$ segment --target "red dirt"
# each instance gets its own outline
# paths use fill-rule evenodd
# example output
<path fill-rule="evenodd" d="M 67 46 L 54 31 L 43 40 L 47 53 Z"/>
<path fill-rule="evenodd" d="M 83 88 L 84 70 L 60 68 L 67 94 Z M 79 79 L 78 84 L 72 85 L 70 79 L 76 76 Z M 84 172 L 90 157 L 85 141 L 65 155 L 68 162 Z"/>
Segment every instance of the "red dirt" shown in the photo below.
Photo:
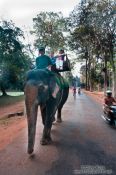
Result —
<path fill-rule="evenodd" d="M 12 118 L 1 120 L 0 121 L 0 150 L 2 150 L 4 148 L 14 140 L 18 135 L 22 129 L 26 127 L 26 118 L 22 117 L 12 117 Z"/>
<path fill-rule="evenodd" d="M 103 104 L 104 100 L 104 93 L 102 92 L 93 91 L 93 92 L 88 91 L 84 91 L 84 93 L 90 96 L 96 101 L 101 104 Z"/>
<path fill-rule="evenodd" d="M 23 111 L 22 112 L 24 111 L 24 102 L 22 101 L 20 102 L 18 102 L 12 105 L 9 105 L 4 107 L 0 107 L 0 119 L 6 117 L 10 114 L 14 114 L 15 113 Z"/>
<path fill-rule="evenodd" d="M 18 112 L 24 111 L 24 102 L 18 102 L 20 103 L 16 103 L 16 104 L 0 108 L 0 150 L 4 149 L 8 144 L 12 142 L 14 138 L 16 138 L 20 132 L 25 126 L 26 128 L 26 117 L 23 116 L 25 115 L 18 117 L 20 116 L 14 115 L 14 114 Z M 10 114 L 13 114 L 14 116 L 10 118 L 8 118 L 9 113 Z"/>

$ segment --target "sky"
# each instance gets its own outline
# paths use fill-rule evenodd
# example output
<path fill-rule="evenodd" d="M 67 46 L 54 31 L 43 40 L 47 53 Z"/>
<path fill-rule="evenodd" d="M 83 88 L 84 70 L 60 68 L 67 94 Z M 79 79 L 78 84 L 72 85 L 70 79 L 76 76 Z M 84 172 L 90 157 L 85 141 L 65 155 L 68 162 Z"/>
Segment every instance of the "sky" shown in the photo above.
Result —
<path fill-rule="evenodd" d="M 27 28 L 32 26 L 32 18 L 36 17 L 37 14 L 42 11 L 52 11 L 57 12 L 61 11 L 62 12 L 64 16 L 68 16 L 69 14 L 80 1 L 81 0 L 0 0 L 0 19 L 11 20 L 19 27 L 25 27 Z"/>

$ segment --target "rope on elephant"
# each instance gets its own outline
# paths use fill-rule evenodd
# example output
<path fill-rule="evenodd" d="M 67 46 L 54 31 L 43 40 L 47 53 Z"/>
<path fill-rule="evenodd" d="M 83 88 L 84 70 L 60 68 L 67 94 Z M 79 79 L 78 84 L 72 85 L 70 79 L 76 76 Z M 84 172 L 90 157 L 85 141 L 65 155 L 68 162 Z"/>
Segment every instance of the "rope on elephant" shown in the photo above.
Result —
<path fill-rule="evenodd" d="M 69 84 L 67 80 L 62 76 L 61 75 L 51 71 L 47 70 L 47 72 L 55 77 L 56 81 L 56 82 L 61 89 L 63 89 L 69 87 Z"/>
<path fill-rule="evenodd" d="M 56 75 L 57 79 L 59 79 L 61 86 L 63 89 L 69 87 L 68 81 L 63 77 L 56 74 L 57 76 Z"/>

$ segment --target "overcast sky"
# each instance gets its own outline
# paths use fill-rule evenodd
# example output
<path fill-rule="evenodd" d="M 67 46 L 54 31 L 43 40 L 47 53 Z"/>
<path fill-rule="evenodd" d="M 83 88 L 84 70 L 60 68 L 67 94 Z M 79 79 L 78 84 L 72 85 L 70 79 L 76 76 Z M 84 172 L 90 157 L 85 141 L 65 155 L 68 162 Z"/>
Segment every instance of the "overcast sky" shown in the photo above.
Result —
<path fill-rule="evenodd" d="M 68 16 L 69 14 L 80 1 L 81 0 L 0 0 L 0 19 L 11 20 L 16 24 L 16 26 L 22 27 L 24 26 L 28 27 L 32 26 L 32 18 L 34 17 L 42 11 L 52 11 L 56 12 L 60 11 L 62 12 L 64 16 Z"/>

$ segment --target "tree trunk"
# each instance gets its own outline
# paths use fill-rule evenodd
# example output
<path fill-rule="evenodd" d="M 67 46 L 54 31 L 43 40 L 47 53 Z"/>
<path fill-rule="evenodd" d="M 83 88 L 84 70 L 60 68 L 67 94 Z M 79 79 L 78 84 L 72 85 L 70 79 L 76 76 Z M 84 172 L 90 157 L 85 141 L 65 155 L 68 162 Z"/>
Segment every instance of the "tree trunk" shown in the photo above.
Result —
<path fill-rule="evenodd" d="M 107 57 L 105 57 L 105 63 L 104 76 L 104 96 L 106 94 L 107 88 Z"/>
<path fill-rule="evenodd" d="M 3 96 L 6 96 L 7 94 L 5 89 L 1 84 L 1 91 Z"/>
<path fill-rule="evenodd" d="M 115 51 L 115 47 L 112 46 L 110 52 L 110 58 L 111 56 L 110 62 L 112 66 L 112 72 L 113 70 L 112 75 L 112 93 L 115 98 L 116 98 L 116 67 L 115 58 L 115 54 L 114 54 L 116 50 Z"/>
<path fill-rule="evenodd" d="M 116 71 L 114 70 L 113 69 L 112 78 L 112 86 L 113 84 L 112 89 L 113 97 L 115 97 L 116 99 Z"/>
<path fill-rule="evenodd" d="M 88 80 L 87 82 L 88 78 L 88 74 L 87 76 L 88 72 L 87 61 L 87 57 L 86 60 L 86 91 L 88 88 L 88 82 L 87 84 Z"/>

